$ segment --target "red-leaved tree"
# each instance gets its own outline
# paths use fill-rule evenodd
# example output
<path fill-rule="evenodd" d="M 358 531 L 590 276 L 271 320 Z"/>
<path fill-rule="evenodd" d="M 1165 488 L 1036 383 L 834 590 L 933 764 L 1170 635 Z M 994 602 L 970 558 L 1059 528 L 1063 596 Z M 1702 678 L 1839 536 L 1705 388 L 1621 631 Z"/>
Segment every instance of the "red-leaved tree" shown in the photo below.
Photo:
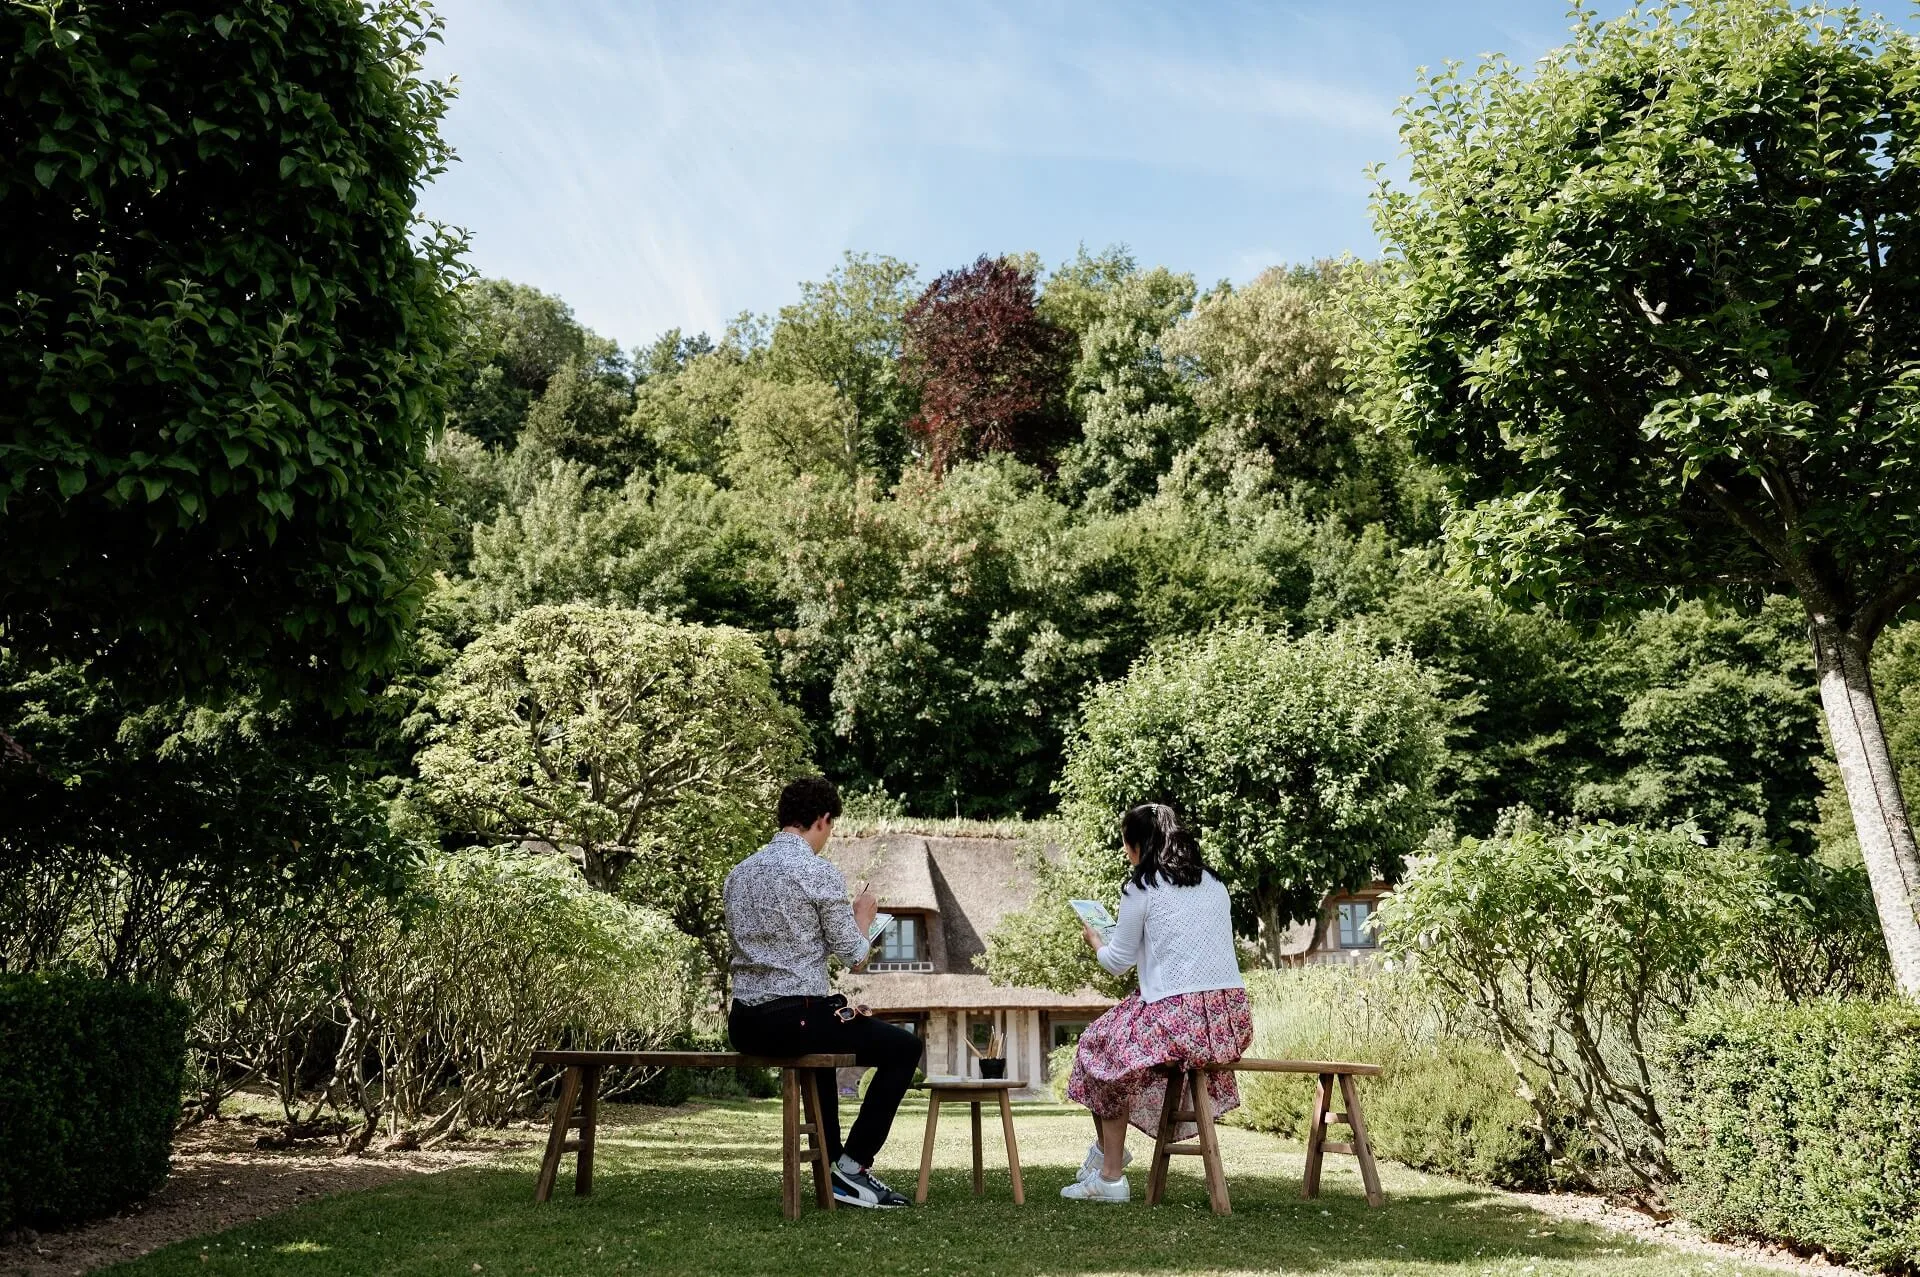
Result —
<path fill-rule="evenodd" d="M 942 273 L 906 313 L 903 372 L 919 393 L 920 410 L 911 423 L 937 471 L 954 459 L 1004 451 L 1044 465 L 1072 431 L 1064 403 L 1064 383 L 1071 354 L 1071 334 L 1041 317 L 1037 311 L 1034 273 L 1009 260 L 982 256 L 971 266 Z"/>

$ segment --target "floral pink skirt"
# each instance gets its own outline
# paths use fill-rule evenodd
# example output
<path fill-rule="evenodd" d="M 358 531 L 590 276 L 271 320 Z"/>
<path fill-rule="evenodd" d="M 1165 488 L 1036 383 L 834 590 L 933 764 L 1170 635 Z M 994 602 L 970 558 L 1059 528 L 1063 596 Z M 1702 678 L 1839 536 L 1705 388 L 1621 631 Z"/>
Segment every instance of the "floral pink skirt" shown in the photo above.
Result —
<path fill-rule="evenodd" d="M 1167 1084 L 1167 1075 L 1155 1071 L 1167 1065 L 1194 1066 L 1237 1061 L 1251 1044 L 1253 1033 L 1249 1003 L 1244 989 L 1237 988 L 1180 994 L 1147 1004 L 1136 990 L 1090 1025 L 1079 1040 L 1068 1088 L 1068 1096 L 1102 1118 L 1126 1116 L 1132 1125 L 1150 1135 L 1156 1135 Z M 1207 1074 L 1210 1094 L 1216 1116 L 1237 1107 L 1241 1101 L 1234 1073 Z"/>

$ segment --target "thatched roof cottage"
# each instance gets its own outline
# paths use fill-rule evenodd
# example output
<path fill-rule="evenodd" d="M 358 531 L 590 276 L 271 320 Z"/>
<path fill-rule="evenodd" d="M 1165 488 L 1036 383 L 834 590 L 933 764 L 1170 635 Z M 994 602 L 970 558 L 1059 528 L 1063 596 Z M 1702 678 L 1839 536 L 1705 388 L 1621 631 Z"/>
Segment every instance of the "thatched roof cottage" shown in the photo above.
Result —
<path fill-rule="evenodd" d="M 1005 916 L 1033 903 L 1034 877 L 1021 859 L 1018 839 L 983 837 L 937 837 L 894 833 L 860 838 L 834 838 L 824 853 L 841 869 L 850 885 L 867 880 L 894 921 L 865 971 L 841 976 L 842 991 L 874 1008 L 876 1015 L 910 1028 L 925 1040 L 927 1073 L 978 1076 L 978 1067 L 965 1042 L 983 1046 L 994 1027 L 1003 1032 L 1009 1073 L 1036 1088 L 1046 1081 L 1048 1050 L 1074 1039 L 1087 1023 L 1112 1005 L 1112 999 L 1088 989 L 1070 995 L 1039 988 L 994 985 L 973 964 L 986 950 L 986 938 Z"/>

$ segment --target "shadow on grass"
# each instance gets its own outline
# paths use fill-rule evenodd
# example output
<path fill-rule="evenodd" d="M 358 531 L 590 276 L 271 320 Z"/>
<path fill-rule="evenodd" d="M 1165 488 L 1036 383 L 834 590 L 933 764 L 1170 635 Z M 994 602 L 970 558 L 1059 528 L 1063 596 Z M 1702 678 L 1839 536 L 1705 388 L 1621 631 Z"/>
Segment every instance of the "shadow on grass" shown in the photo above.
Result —
<path fill-rule="evenodd" d="M 1297 1175 L 1230 1172 L 1234 1215 L 1213 1217 L 1197 1177 L 1177 1174 L 1168 1202 L 1156 1208 L 1075 1203 L 1057 1197 L 1075 1168 L 1057 1163 L 1029 1167 L 1026 1206 L 1013 1205 L 1004 1170 L 989 1173 L 986 1197 L 974 1199 L 965 1167 L 936 1168 L 927 1206 L 892 1212 L 806 1210 L 797 1222 L 781 1219 L 773 1148 L 778 1128 L 762 1114 L 739 1112 L 627 1130 L 606 1144 L 591 1198 L 574 1198 L 566 1174 L 552 1203 L 533 1203 L 531 1166 L 469 1169 L 337 1197 L 200 1242 L 185 1243 L 114 1271 L 144 1273 L 556 1273 L 795 1274 L 964 1273 L 1028 1274 L 1280 1270 L 1305 1273 L 1479 1272 L 1516 1261 L 1544 1262 L 1566 1273 L 1669 1272 L 1679 1257 L 1584 1226 L 1551 1220 L 1496 1195 L 1432 1179 L 1393 1192 L 1386 1209 L 1368 1210 L 1360 1196 L 1336 1190 L 1311 1203 L 1300 1199 Z"/>

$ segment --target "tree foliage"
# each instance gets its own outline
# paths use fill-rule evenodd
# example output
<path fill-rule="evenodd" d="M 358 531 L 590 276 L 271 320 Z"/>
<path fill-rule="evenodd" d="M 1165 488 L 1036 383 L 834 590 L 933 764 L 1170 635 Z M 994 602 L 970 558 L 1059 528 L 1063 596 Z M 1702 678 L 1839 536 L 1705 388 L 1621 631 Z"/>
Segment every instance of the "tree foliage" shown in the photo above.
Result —
<path fill-rule="evenodd" d="M 1044 462 L 1067 438 L 1068 422 L 1062 401 L 1069 349 L 1068 335 L 1038 312 L 1034 271 L 1008 259 L 982 256 L 972 266 L 940 274 L 906 313 L 905 367 L 920 404 L 913 424 L 937 469 L 956 460 L 997 452 L 1010 453 L 1030 462 Z"/>
<path fill-rule="evenodd" d="M 313 894 L 323 886 L 347 881 L 378 890 L 396 882 L 410 852 L 387 828 L 371 768 L 350 750 L 345 726 L 251 697 L 233 697 L 221 709 L 130 700 L 87 667 L 65 663 L 28 671 L 16 659 L 0 658 L 0 720 L 12 724 L 25 754 L 0 763 L 0 912 L 10 920 L 0 937 L 0 970 L 33 970 L 72 965 L 118 978 L 166 982 L 188 962 L 218 919 Z"/>
<path fill-rule="evenodd" d="M 1137 663 L 1123 680 L 1101 686 L 1087 698 L 1061 779 L 1062 814 L 1080 855 L 1110 853 L 1118 816 L 1135 802 L 1160 801 L 1172 804 L 1198 833 L 1205 853 L 1232 893 L 1241 925 L 1260 934 L 1275 964 L 1286 925 L 1316 916 L 1327 893 L 1399 878 L 1403 858 L 1422 842 L 1432 818 L 1431 783 L 1440 752 L 1439 714 L 1430 676 L 1401 654 L 1379 655 L 1364 638 L 1328 631 L 1290 639 L 1256 628 L 1233 628 L 1162 646 Z"/>
<path fill-rule="evenodd" d="M 1077 345 L 1067 384 L 1067 407 L 1080 421 L 1080 439 L 1071 444 L 1061 461 L 1061 483 L 1085 505 L 1104 510 L 1125 509 L 1151 496 L 1179 450 L 1191 443 L 1199 427 L 1185 380 L 1177 374 L 1164 348 L 1169 335 L 1193 307 L 1195 292 L 1192 276 L 1157 267 L 1144 270 L 1121 248 L 1090 256 L 1083 248 L 1074 260 L 1049 276 L 1040 300 L 1040 313 L 1072 334 Z"/>
<path fill-rule="evenodd" d="M 416 221 L 418 191 L 448 160 L 437 130 L 448 92 L 418 71 L 434 22 L 417 4 L 326 1 L 300 6 L 5 6 L 0 12 L 8 154 L 0 169 L 0 503 L 8 551 L 0 565 L 0 617 L 10 645 L 102 661 L 167 686 L 249 683 L 255 671 L 290 687 L 350 696 L 396 651 L 418 605 L 426 491 L 421 464 L 441 411 L 441 370 L 455 335 L 451 295 L 459 239 Z"/>
<path fill-rule="evenodd" d="M 897 473 L 906 455 L 905 424 L 913 409 L 913 392 L 900 373 L 906 315 L 918 294 L 915 267 L 894 258 L 849 252 L 825 281 L 802 283 L 800 300 L 779 310 L 766 353 L 767 370 L 781 382 L 830 386 L 839 404 L 843 444 L 854 466 L 865 465 L 888 480 Z"/>
<path fill-rule="evenodd" d="M 715 944 L 719 879 L 764 833 L 775 796 L 804 759 L 804 735 L 796 716 L 774 694 L 767 662 L 751 637 L 733 629 L 662 623 L 641 612 L 570 605 L 530 607 L 478 637 L 454 662 L 433 705 L 442 723 L 418 761 L 422 784 L 451 827 L 481 838 L 539 840 L 579 857 L 588 881 L 600 890 L 622 890 L 667 912 L 688 933 Z"/>
<path fill-rule="evenodd" d="M 569 367 L 591 367 L 616 358 L 617 348 L 580 325 L 564 301 L 540 290 L 501 279 L 478 279 L 459 289 L 460 358 L 448 408 L 449 423 L 464 433 L 494 446 L 510 446 L 517 439 L 532 405 L 545 394 L 551 382 Z"/>
<path fill-rule="evenodd" d="M 1451 476 L 1459 503 L 1453 536 L 1475 572 L 1515 595 L 1605 607 L 1638 606 L 1679 588 L 1755 600 L 1768 591 L 1797 595 L 1807 612 L 1833 740 L 1904 987 L 1920 997 L 1920 857 L 1881 734 L 1866 663 L 1876 637 L 1920 592 L 1920 278 L 1914 268 L 1920 199 L 1920 40 L 1874 18 L 1777 0 L 1736 0 L 1709 6 L 1657 5 L 1609 23 L 1578 9 L 1572 41 L 1532 71 L 1495 59 L 1469 78 L 1453 67 L 1431 75 L 1402 123 L 1415 189 L 1381 188 L 1375 218 L 1389 249 L 1386 286 L 1373 313 L 1371 384 L 1381 412 Z"/>

